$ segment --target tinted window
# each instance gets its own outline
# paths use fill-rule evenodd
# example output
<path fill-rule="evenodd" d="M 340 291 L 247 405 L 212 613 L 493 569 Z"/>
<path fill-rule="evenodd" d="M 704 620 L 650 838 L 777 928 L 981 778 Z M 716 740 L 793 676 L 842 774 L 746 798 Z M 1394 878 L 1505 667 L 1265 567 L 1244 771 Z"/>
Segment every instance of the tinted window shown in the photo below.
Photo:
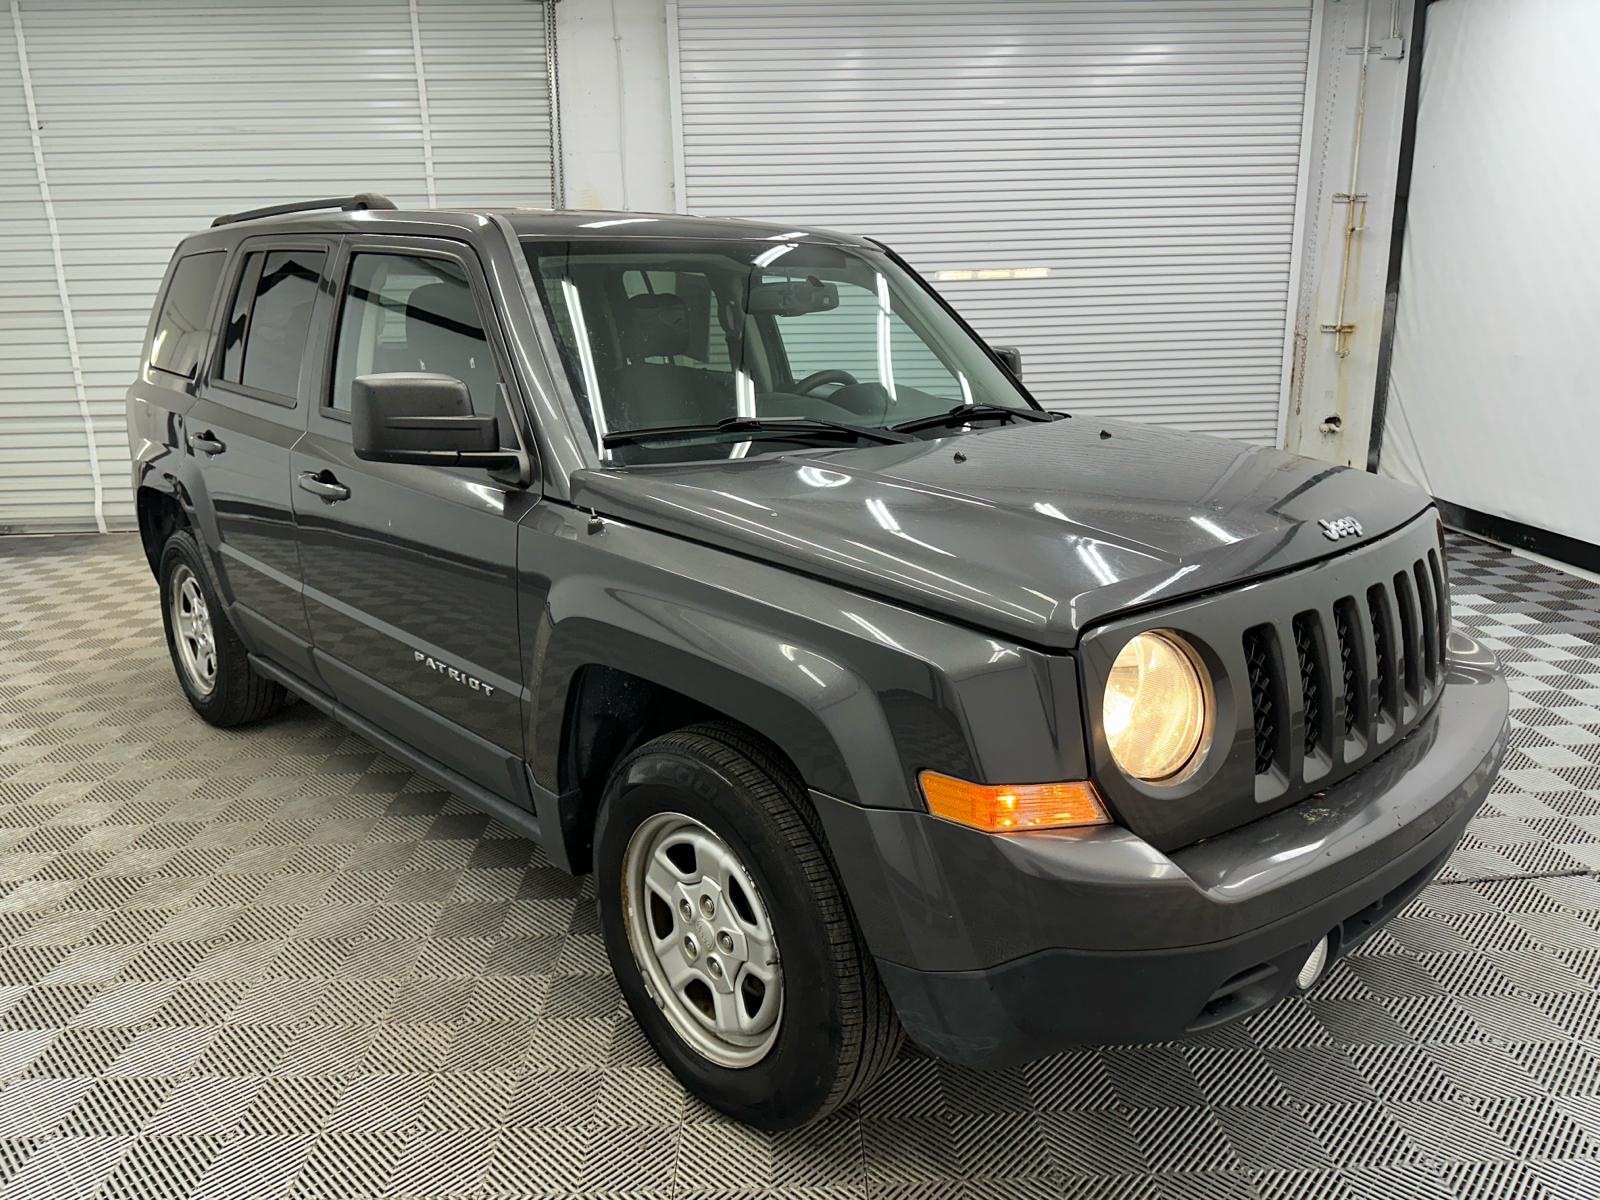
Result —
<path fill-rule="evenodd" d="M 151 348 L 151 366 L 185 376 L 192 376 L 201 357 L 209 332 L 208 322 L 211 306 L 226 255 L 220 251 L 184 256 L 178 263 L 162 307 Z"/>
<path fill-rule="evenodd" d="M 224 330 L 223 379 L 239 383 L 243 357 L 244 339 L 250 308 L 264 255 L 258 251 L 247 256 L 235 290 L 227 324 Z"/>
<path fill-rule="evenodd" d="M 450 375 L 467 383 L 476 413 L 495 416 L 498 375 L 489 343 L 467 277 L 459 264 L 445 259 L 384 254 L 358 254 L 352 259 L 341 312 L 331 404 L 338 411 L 349 411 L 351 379 L 362 375 L 406 371 L 428 371 Z"/>
<path fill-rule="evenodd" d="M 243 296 L 254 275 L 253 296 L 243 337 L 242 368 L 238 381 L 250 387 L 287 397 L 295 397 L 316 293 L 325 258 L 324 252 L 308 250 L 267 251 L 262 258 L 258 276 L 247 268 L 240 291 Z M 229 353 L 225 355 L 225 365 L 231 365 L 231 352 L 240 308 L 237 298 L 229 327 Z"/>

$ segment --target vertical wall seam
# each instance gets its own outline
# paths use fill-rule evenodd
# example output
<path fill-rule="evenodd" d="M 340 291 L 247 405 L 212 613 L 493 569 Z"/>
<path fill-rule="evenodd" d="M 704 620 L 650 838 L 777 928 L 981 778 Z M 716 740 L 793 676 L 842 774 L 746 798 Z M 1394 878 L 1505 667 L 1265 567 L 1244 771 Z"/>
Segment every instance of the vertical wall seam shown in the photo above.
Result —
<path fill-rule="evenodd" d="M 559 84 L 556 0 L 546 0 L 543 4 L 545 27 L 545 41 L 552 173 L 551 182 L 552 206 L 558 209 L 565 208 L 563 149 Z"/>
<path fill-rule="evenodd" d="M 108 533 L 104 512 L 104 491 L 94 427 L 89 408 L 78 343 L 67 283 L 61 239 L 47 175 L 35 98 L 18 0 L 10 0 L 10 5 L 37 180 L 45 211 L 77 402 L 86 437 L 93 492 L 93 509 L 98 532 Z"/>
<path fill-rule="evenodd" d="M 682 94 L 681 57 L 679 39 L 679 12 L 676 0 L 667 0 L 666 7 L 669 97 L 673 146 L 674 188 L 675 212 L 688 213 L 687 198 L 686 159 Z"/>
<path fill-rule="evenodd" d="M 1379 473 L 1390 394 L 1390 383 L 1409 207 L 1409 196 L 1413 171 L 1428 7 L 1432 0 L 1415 0 L 1406 36 L 1411 46 L 1402 107 L 1402 122 L 1384 306 L 1380 325 L 1373 404 L 1370 420 L 1366 470 L 1372 473 Z M 1397 22 L 1396 9 L 1391 15 L 1391 29 Z"/>
<path fill-rule="evenodd" d="M 1298 147 L 1299 166 L 1296 186 L 1284 335 L 1284 356 L 1281 374 L 1276 446 L 1287 449 L 1290 409 L 1293 399 L 1295 377 L 1299 358 L 1297 347 L 1300 312 L 1300 295 L 1307 258 L 1306 239 L 1314 234 L 1311 219 L 1311 145 L 1313 141 L 1323 36 L 1324 0 L 1312 0 L 1309 23 L 1306 77 L 1301 129 Z"/>
<path fill-rule="evenodd" d="M 628 108 L 623 43 L 617 4 L 617 0 L 610 0 L 610 10 L 614 55 L 617 79 L 618 161 L 623 211 L 631 211 L 628 163 Z"/>
<path fill-rule="evenodd" d="M 437 207 L 430 115 L 419 21 L 418 0 L 409 0 L 409 13 L 421 126 L 426 190 L 429 209 Z"/>

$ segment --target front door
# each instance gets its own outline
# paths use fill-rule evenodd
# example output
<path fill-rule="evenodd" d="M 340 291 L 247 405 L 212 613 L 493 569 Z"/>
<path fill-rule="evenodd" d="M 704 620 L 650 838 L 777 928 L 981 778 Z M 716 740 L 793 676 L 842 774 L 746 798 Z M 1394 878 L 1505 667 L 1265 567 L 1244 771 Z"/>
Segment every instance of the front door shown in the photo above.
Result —
<path fill-rule="evenodd" d="M 349 417 L 351 380 L 361 375 L 422 370 L 452 375 L 468 385 L 476 412 L 500 418 L 502 445 L 516 446 L 501 340 L 476 258 L 466 246 L 433 239 L 357 238 L 348 241 L 328 365 L 306 436 L 293 451 L 294 504 L 317 669 L 338 700 L 411 746 L 497 795 L 527 805 L 528 789 L 522 763 L 522 700 L 515 572 L 517 522 L 538 499 L 538 491 L 498 480 L 482 470 L 365 462 L 352 454 Z"/>
<path fill-rule="evenodd" d="M 224 593 L 235 623 L 250 644 L 301 674 L 311 674 L 310 630 L 301 594 L 301 578 L 290 494 L 290 450 L 305 428 L 307 406 L 301 394 L 303 369 L 321 281 L 333 244 L 329 238 L 251 239 L 236 252 L 224 314 L 225 323 L 214 359 L 202 369 L 197 401 L 184 418 L 184 447 L 195 463 L 191 485 L 207 493 L 209 504 L 197 496 L 203 526 L 214 512 L 215 529 L 201 529 L 220 566 Z"/>

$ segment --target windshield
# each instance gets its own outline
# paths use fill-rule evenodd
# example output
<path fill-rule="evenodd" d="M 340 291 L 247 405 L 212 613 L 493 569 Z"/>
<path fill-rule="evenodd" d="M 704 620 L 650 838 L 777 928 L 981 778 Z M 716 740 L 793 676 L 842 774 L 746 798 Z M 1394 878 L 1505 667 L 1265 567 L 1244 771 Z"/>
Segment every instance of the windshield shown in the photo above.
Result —
<path fill-rule="evenodd" d="M 989 405 L 1031 410 L 1021 391 L 946 311 L 886 255 L 795 241 L 728 241 L 665 239 L 551 241 L 528 239 L 523 246 L 590 434 L 606 460 L 628 463 L 739 457 L 822 444 L 838 447 L 840 438 L 814 439 L 792 428 L 796 418 L 881 428 L 945 414 L 955 406 Z M 715 424 L 734 417 L 792 422 L 789 430 L 706 431 L 615 445 L 621 431 Z M 943 436 L 962 427 L 960 421 L 918 435 Z"/>

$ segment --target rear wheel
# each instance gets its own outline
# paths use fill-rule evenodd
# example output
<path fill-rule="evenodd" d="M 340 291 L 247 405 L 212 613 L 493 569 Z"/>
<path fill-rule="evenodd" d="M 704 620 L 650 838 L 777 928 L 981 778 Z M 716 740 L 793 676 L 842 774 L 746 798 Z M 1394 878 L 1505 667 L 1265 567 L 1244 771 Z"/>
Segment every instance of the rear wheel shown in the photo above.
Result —
<path fill-rule="evenodd" d="M 857 932 L 803 787 L 773 748 L 735 726 L 711 723 L 670 733 L 642 747 L 619 765 L 606 790 L 596 831 L 595 861 L 601 918 L 610 960 L 635 1018 L 676 1077 L 702 1100 L 741 1121 L 767 1129 L 792 1128 L 822 1118 L 863 1091 L 892 1059 L 902 1034 L 877 972 Z"/>
<path fill-rule="evenodd" d="M 218 727 L 229 727 L 265 717 L 281 708 L 287 695 L 281 685 L 260 676 L 249 666 L 248 653 L 228 620 L 207 575 L 198 546 L 190 532 L 181 529 L 170 536 L 161 555 L 158 572 L 165 632 L 176 674 L 190 704 L 203 719 Z"/>

